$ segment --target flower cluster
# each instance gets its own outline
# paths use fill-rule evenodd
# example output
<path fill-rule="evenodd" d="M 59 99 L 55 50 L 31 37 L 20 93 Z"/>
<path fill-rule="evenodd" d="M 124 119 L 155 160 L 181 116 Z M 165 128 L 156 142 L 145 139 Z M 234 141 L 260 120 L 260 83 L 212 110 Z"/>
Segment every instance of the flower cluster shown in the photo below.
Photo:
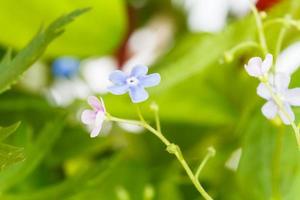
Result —
<path fill-rule="evenodd" d="M 288 74 L 279 72 L 271 73 L 270 70 L 273 65 L 273 57 L 271 54 L 267 54 L 266 58 L 262 62 L 262 59 L 258 57 L 251 58 L 245 68 L 249 75 L 260 79 L 262 81 L 257 88 L 257 94 L 261 97 L 268 101 L 263 105 L 262 109 L 262 113 L 269 119 L 273 119 L 277 116 L 279 116 L 283 122 L 283 123 L 288 125 L 294 122 L 295 116 L 291 107 L 292 106 L 300 106 L 300 88 L 288 89 L 290 81 L 290 75 Z"/>
<path fill-rule="evenodd" d="M 149 95 L 145 89 L 145 88 L 154 86 L 159 84 L 161 79 L 159 74 L 157 73 L 147 75 L 148 67 L 139 65 L 133 68 L 130 74 L 126 74 L 119 70 L 114 71 L 109 77 L 110 81 L 115 85 L 110 86 L 108 89 L 110 92 L 116 95 L 120 95 L 129 92 L 129 95 L 133 103 L 137 103 L 142 102 L 148 99 Z M 84 124 L 88 125 L 91 129 L 91 137 L 95 137 L 99 135 L 101 129 L 107 113 L 102 99 L 100 100 L 96 97 L 92 96 L 88 98 L 88 102 L 92 108 L 92 110 L 88 109 L 83 111 L 81 116 L 81 120 Z"/>

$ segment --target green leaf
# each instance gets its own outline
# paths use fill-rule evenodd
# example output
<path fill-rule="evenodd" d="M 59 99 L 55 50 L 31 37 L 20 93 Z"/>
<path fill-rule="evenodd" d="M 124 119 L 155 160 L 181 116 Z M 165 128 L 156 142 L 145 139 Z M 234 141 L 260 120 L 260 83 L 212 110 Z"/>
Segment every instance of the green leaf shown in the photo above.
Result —
<path fill-rule="evenodd" d="M 24 152 L 24 148 L 17 147 L 5 144 L 0 144 L 0 171 L 4 170 L 6 168 L 11 165 L 19 162 L 24 160 L 25 158 Z"/>
<path fill-rule="evenodd" d="M 0 142 L 4 140 L 13 133 L 17 130 L 21 123 L 22 122 L 18 122 L 10 126 L 6 127 L 0 127 Z"/>
<path fill-rule="evenodd" d="M 70 25 L 64 35 L 58 38 L 56 42 L 50 45 L 49 49 L 45 52 L 46 56 L 54 57 L 64 55 L 87 56 L 108 54 L 115 50 L 124 36 L 126 29 L 127 18 L 126 9 L 126 4 L 124 0 L 111 0 L 107 1 L 101 0 L 75 0 L 70 1 L 54 0 L 48 1 L 32 0 L 28 0 L 20 2 L 19 0 L 10 0 L 2 3 L 0 9 L 0 26 L 2 30 L 4 30 L 0 36 L 0 42 L 6 46 L 10 46 L 18 49 L 22 48 L 32 36 L 37 27 L 39 27 L 41 23 L 48 23 L 61 14 L 70 12 L 72 10 L 85 7 L 92 7 L 91 11 Z"/>
<path fill-rule="evenodd" d="M 90 9 L 82 9 L 69 13 L 69 14 L 58 19 L 51 24 L 50 24 L 48 28 L 40 30 L 39 32 L 26 47 L 22 50 L 11 60 L 10 52 L 8 52 L 3 60 L 0 65 L 0 94 L 6 90 L 19 79 L 23 72 L 27 70 L 43 53 L 47 47 L 53 40 L 64 32 L 64 26 L 68 24 L 74 20 L 78 16 L 88 11 Z"/>
<path fill-rule="evenodd" d="M 242 199 L 248 200 L 257 199 L 255 200 L 276 199 L 296 199 L 299 197 L 300 193 L 298 189 L 300 186 L 300 157 L 294 134 L 291 128 L 286 126 L 276 127 L 271 124 L 268 120 L 264 118 L 260 112 L 251 117 L 247 126 L 243 128 L 244 132 L 244 142 L 242 146 L 243 151 L 237 176 L 238 177 L 239 187 Z M 287 195 L 290 198 L 286 198 Z"/>
<path fill-rule="evenodd" d="M 13 145 L 3 144 L 1 143 L 0 146 L 0 169 L 1 171 L 5 169 L 7 167 L 20 161 L 24 160 L 25 156 L 24 153 L 24 149 L 19 147 L 11 146 Z M 7 127 L 0 127 L 0 142 L 1 142 L 4 140 L 17 130 L 20 125 L 20 122 L 19 122 Z"/>
<path fill-rule="evenodd" d="M 59 116 L 58 118 L 54 120 L 49 122 L 44 126 L 36 140 L 30 147 L 26 152 L 27 154 L 25 162 L 21 163 L 21 164 L 14 167 L 15 168 L 10 168 L 0 173 L 0 191 L 4 191 L 12 187 L 17 183 L 21 181 L 29 175 L 39 164 L 51 149 L 62 132 L 64 124 L 64 120 Z"/>

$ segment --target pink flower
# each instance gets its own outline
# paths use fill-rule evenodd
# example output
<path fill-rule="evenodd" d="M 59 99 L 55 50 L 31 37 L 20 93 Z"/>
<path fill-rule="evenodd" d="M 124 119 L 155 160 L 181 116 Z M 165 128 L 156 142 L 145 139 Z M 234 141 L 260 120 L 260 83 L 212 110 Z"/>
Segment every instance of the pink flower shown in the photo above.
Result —
<path fill-rule="evenodd" d="M 90 96 L 89 98 L 88 96 L 88 101 L 89 105 L 93 108 L 91 109 L 93 110 L 87 109 L 82 112 L 81 119 L 82 122 L 90 127 L 91 127 L 91 131 L 90 135 L 92 138 L 98 136 L 101 130 L 103 122 L 104 122 L 106 110 L 102 99 L 99 100 L 98 98 L 94 96 Z"/>

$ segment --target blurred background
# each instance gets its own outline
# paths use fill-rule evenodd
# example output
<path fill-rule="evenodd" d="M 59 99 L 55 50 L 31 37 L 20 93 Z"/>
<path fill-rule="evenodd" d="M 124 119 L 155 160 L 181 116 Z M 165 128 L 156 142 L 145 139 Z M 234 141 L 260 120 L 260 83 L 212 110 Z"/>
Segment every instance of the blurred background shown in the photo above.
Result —
<path fill-rule="evenodd" d="M 109 73 L 117 69 L 128 72 L 137 64 L 148 65 L 150 71 L 160 73 L 162 77 L 161 85 L 150 89 L 150 99 L 141 105 L 145 119 L 153 123 L 155 119 L 148 105 L 154 100 L 159 106 L 162 128 L 166 137 L 180 146 L 187 161 L 195 170 L 206 154 L 208 146 L 214 146 L 217 153 L 206 165 L 200 176 L 202 185 L 214 199 L 237 200 L 300 199 L 300 158 L 292 130 L 276 121 L 269 122 L 259 112 L 264 101 L 256 96 L 257 81 L 248 77 L 242 68 L 251 56 L 261 56 L 259 51 L 251 48 L 240 51 L 230 57 L 224 57 L 225 52 L 244 41 L 256 40 L 256 25 L 247 0 L 54 0 L 50 1 L 28 0 L 0 0 L 0 57 L 4 56 L 10 48 L 14 56 L 44 27 L 59 17 L 75 9 L 88 7 L 93 8 L 67 26 L 64 33 L 51 43 L 43 55 L 22 76 L 19 82 L 0 96 L 0 126 L 5 127 L 21 121 L 18 128 L 0 146 L 0 199 L 27 200 L 80 200 L 89 198 L 103 200 L 193 200 L 202 199 L 178 163 L 159 140 L 142 128 L 123 124 L 106 122 L 99 137 L 91 139 L 87 128 L 80 121 L 80 113 L 87 107 L 86 98 L 93 94 L 104 99 L 108 112 L 115 116 L 133 119 L 137 119 L 134 106 L 127 95 L 115 96 L 107 93 Z M 251 0 L 262 13 L 266 20 L 290 16 L 298 23 L 300 4 L 299 0 Z M 288 27 L 283 43 L 283 51 L 276 62 L 296 70 L 300 64 L 299 22 L 298 27 Z M 274 52 L 282 24 L 273 24 L 265 28 L 271 53 Z M 300 73 L 294 72 L 292 86 L 300 85 Z M 296 115 L 300 117 L 300 110 L 295 108 Z"/>

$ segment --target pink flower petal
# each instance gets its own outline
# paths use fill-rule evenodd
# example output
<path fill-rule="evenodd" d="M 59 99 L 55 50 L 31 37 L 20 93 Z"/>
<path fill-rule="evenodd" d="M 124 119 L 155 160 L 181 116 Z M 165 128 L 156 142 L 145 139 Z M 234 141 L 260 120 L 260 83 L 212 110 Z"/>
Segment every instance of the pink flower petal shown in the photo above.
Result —
<path fill-rule="evenodd" d="M 105 118 L 105 116 L 104 112 L 98 112 L 96 116 L 96 118 L 94 126 L 91 132 L 91 135 L 90 135 L 92 138 L 98 136 L 102 128 L 103 123 Z"/>
<path fill-rule="evenodd" d="M 102 126 L 97 126 L 93 128 L 91 132 L 90 137 L 93 138 L 98 136 L 101 130 Z"/>
<path fill-rule="evenodd" d="M 85 124 L 90 125 L 88 124 L 93 124 L 95 122 L 96 118 L 96 113 L 94 111 L 90 110 L 84 110 L 81 115 L 81 121 Z"/>
<path fill-rule="evenodd" d="M 103 111 L 101 102 L 100 101 L 97 97 L 93 96 L 89 96 L 91 97 L 88 97 L 88 102 L 91 107 L 96 111 L 102 110 Z"/>

